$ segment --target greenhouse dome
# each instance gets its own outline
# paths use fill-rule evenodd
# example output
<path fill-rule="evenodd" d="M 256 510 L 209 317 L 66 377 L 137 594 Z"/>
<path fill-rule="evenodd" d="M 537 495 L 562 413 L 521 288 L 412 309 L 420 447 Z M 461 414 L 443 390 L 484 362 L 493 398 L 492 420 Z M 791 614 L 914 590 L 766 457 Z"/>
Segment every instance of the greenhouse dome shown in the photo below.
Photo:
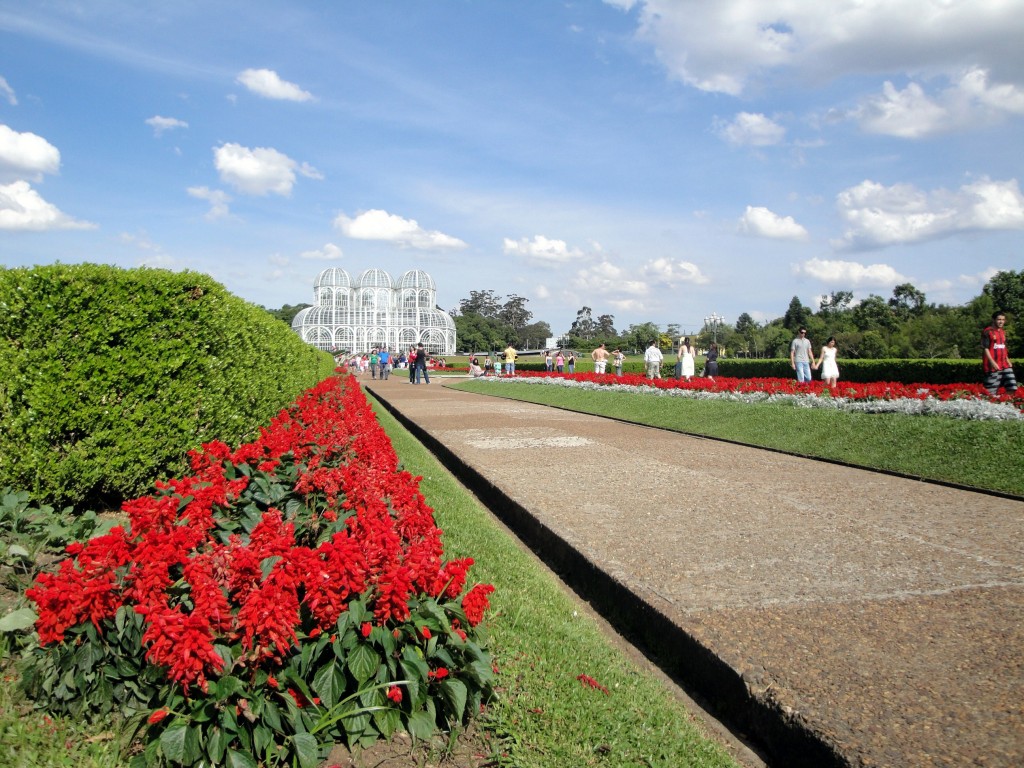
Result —
<path fill-rule="evenodd" d="M 345 269 L 334 267 L 323 270 L 314 281 L 314 305 L 300 311 L 293 320 L 292 327 L 303 340 L 321 349 L 333 352 L 366 352 L 384 347 L 397 352 L 422 343 L 430 355 L 452 355 L 456 347 L 455 322 L 447 313 L 436 306 L 436 286 L 431 276 L 422 270 L 408 270 L 397 282 L 384 270 L 375 268 L 364 270 L 353 283 Z"/>

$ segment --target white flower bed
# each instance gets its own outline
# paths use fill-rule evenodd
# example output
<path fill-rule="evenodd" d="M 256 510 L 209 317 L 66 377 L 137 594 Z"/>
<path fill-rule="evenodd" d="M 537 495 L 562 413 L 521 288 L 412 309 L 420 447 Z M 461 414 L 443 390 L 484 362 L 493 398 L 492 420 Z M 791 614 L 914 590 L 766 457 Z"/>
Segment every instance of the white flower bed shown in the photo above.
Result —
<path fill-rule="evenodd" d="M 909 398 L 857 400 L 840 397 L 786 394 L 719 392 L 685 389 L 660 389 L 655 387 L 614 384 L 607 385 L 573 379 L 552 377 L 496 378 L 485 377 L 475 380 L 508 383 L 566 387 L 594 391 L 611 391 L 650 396 L 675 397 L 699 400 L 720 400 L 749 403 L 786 403 L 805 408 L 828 408 L 857 413 L 893 413 L 929 416 L 936 415 L 971 420 L 1024 421 L 1024 414 L 1010 403 L 999 403 L 977 399 L 938 400 L 934 398 L 916 399 Z"/>

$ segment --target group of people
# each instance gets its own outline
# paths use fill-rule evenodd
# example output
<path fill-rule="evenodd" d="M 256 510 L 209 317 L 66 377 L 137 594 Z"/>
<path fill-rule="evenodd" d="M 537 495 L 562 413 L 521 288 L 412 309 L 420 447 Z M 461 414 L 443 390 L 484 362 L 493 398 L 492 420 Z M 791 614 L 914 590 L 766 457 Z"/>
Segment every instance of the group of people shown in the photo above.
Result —
<path fill-rule="evenodd" d="M 397 354 L 390 352 L 387 347 L 374 348 L 368 353 L 356 354 L 349 356 L 338 356 L 337 362 L 360 376 L 369 370 L 373 379 L 387 380 L 394 369 L 408 369 L 410 382 L 416 384 L 422 380 L 429 384 L 429 369 L 446 366 L 443 358 L 433 360 L 425 350 L 423 342 L 410 347 L 408 351 Z"/>
<path fill-rule="evenodd" d="M 816 359 L 811 341 L 807 337 L 807 329 L 802 327 L 798 331 L 798 336 L 792 340 L 790 347 L 790 358 L 791 366 L 796 373 L 797 381 L 803 383 L 811 381 L 812 376 L 811 371 L 821 369 L 821 379 L 829 388 L 834 388 L 838 382 L 839 372 L 837 361 L 836 337 L 830 337 L 822 348 L 820 357 Z"/>
<path fill-rule="evenodd" d="M 990 395 L 996 395 L 1001 387 L 1008 394 L 1015 393 L 1018 387 L 1009 357 L 1005 331 L 1006 313 L 997 310 L 992 316 L 991 324 L 983 330 L 981 340 L 982 359 L 984 376 L 983 383 Z M 821 369 L 821 380 L 830 388 L 836 387 L 839 376 L 836 340 L 834 336 L 830 337 L 821 349 L 820 356 L 816 358 L 805 328 L 801 327 L 790 345 L 790 361 L 798 382 L 810 382 L 813 370 Z"/>

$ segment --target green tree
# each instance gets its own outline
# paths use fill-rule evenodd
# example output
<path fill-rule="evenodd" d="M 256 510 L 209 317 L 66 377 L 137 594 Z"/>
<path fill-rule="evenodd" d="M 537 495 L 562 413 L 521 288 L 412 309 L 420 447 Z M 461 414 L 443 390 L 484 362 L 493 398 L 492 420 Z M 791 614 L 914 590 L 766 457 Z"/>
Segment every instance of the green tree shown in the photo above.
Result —
<path fill-rule="evenodd" d="M 618 335 L 614 325 L 614 316 L 609 314 L 601 314 L 596 321 L 596 335 L 602 338 L 606 341 Z"/>
<path fill-rule="evenodd" d="M 498 312 L 498 317 L 512 328 L 518 331 L 527 325 L 533 319 L 533 313 L 526 309 L 526 304 L 529 300 L 512 293 Z"/>
<path fill-rule="evenodd" d="M 460 348 L 472 352 L 484 352 L 501 349 L 516 340 L 516 332 L 509 326 L 497 318 L 491 318 L 475 313 L 463 313 L 455 317 L 456 332 Z"/>
<path fill-rule="evenodd" d="M 896 286 L 893 291 L 893 295 L 888 304 L 896 315 L 903 319 L 913 316 L 920 316 L 926 306 L 926 299 L 925 294 L 917 289 L 911 283 L 905 283 Z"/>
<path fill-rule="evenodd" d="M 802 327 L 806 326 L 812 314 L 810 308 L 803 306 L 798 297 L 794 296 L 791 301 L 783 318 L 783 327 L 794 334 Z"/>
<path fill-rule="evenodd" d="M 543 320 L 518 329 L 516 343 L 518 348 L 522 349 L 533 348 L 538 348 L 544 345 L 547 339 L 551 338 L 553 335 L 549 324 Z"/>
<path fill-rule="evenodd" d="M 856 328 L 862 331 L 874 330 L 888 332 L 894 330 L 899 323 L 890 306 L 882 297 L 872 294 L 857 305 L 852 311 L 853 321 Z"/>
<path fill-rule="evenodd" d="M 293 306 L 287 304 L 278 309 L 269 309 L 265 308 L 271 315 L 284 322 L 290 326 L 294 318 L 301 310 L 312 305 L 309 304 L 301 304 Z"/>
<path fill-rule="evenodd" d="M 496 296 L 493 290 L 471 291 L 469 298 L 460 301 L 459 310 L 461 314 L 474 314 L 493 319 L 498 317 L 502 307 L 500 296 Z"/>
<path fill-rule="evenodd" d="M 644 323 L 631 325 L 623 336 L 624 344 L 632 350 L 641 351 L 645 349 L 650 344 L 651 340 L 660 339 L 661 335 L 660 331 L 657 325 L 649 321 Z"/>
<path fill-rule="evenodd" d="M 591 340 L 596 336 L 597 326 L 592 317 L 592 308 L 585 306 L 578 311 L 576 319 L 573 322 L 568 335 L 583 340 Z"/>

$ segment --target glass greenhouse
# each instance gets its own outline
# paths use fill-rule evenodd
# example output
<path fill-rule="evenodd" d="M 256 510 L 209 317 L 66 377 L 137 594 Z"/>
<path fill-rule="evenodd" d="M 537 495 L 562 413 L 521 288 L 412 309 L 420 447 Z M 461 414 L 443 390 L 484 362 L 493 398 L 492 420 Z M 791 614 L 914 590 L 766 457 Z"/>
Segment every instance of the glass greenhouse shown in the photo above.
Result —
<path fill-rule="evenodd" d="M 293 320 L 292 327 L 304 341 L 326 351 L 366 352 L 383 346 L 393 351 L 403 350 L 422 342 L 430 355 L 452 355 L 456 348 L 455 320 L 436 306 L 436 286 L 431 276 L 421 270 L 409 270 L 396 283 L 386 271 L 374 268 L 366 270 L 354 282 L 343 268 L 334 267 L 321 271 L 314 284 L 314 305 L 300 311 Z"/>

